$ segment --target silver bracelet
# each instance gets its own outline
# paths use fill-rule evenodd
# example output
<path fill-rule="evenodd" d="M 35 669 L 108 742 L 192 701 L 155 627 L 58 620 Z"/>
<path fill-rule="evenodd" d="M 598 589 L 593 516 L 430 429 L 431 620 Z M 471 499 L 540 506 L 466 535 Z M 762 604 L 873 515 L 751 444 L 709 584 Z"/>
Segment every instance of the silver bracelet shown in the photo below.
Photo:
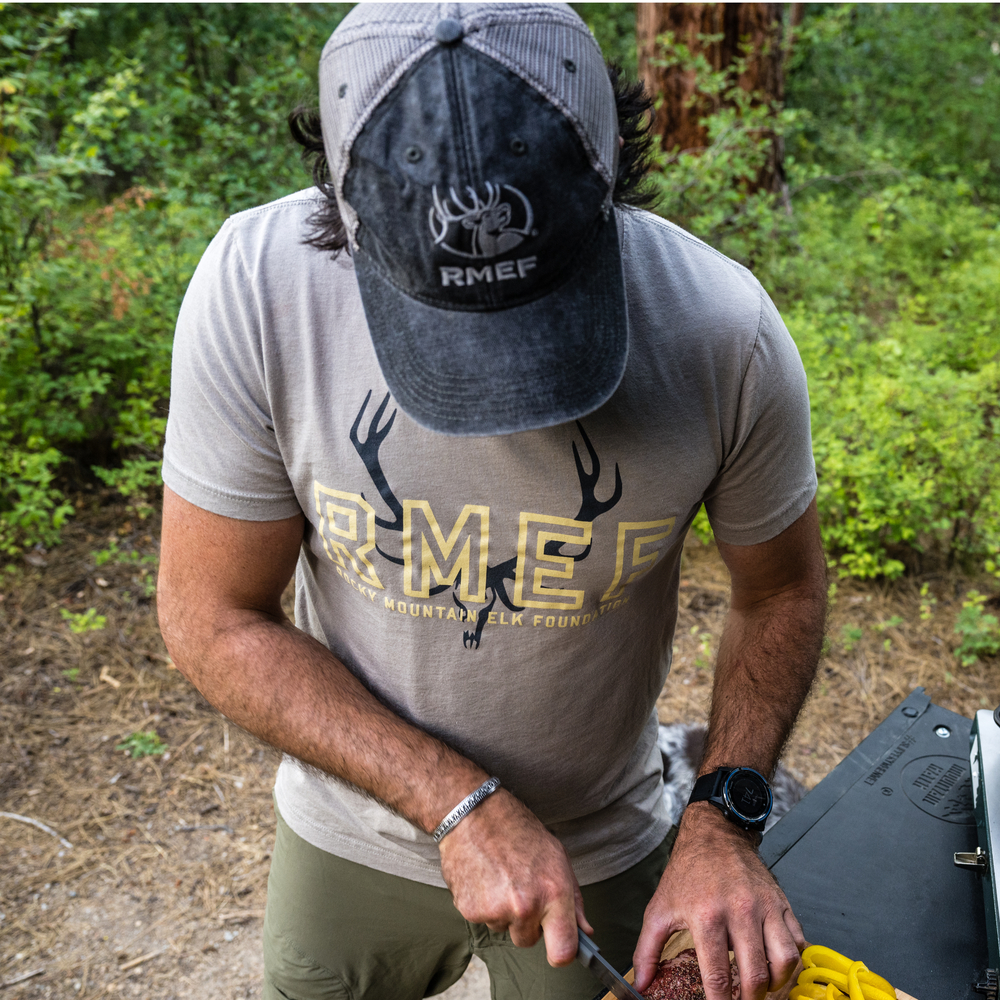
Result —
<path fill-rule="evenodd" d="M 465 798 L 450 812 L 446 816 L 434 831 L 432 835 L 435 842 L 438 843 L 466 816 L 487 798 L 500 788 L 501 783 L 498 777 L 491 777 L 477 789 Z"/>

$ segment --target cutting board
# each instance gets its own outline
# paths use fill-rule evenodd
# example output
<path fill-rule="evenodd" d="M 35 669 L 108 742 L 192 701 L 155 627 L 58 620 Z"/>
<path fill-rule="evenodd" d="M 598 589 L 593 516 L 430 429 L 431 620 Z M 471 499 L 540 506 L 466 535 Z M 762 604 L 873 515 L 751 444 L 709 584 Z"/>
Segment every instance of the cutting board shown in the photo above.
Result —
<path fill-rule="evenodd" d="M 685 950 L 694 947 L 693 938 L 688 930 L 683 930 L 675 933 L 667 942 L 661 954 L 661 961 L 672 959 Z M 766 1000 L 787 1000 L 788 995 L 803 967 L 801 961 L 789 981 L 780 991 L 767 994 Z M 895 989 L 897 1000 L 916 1000 L 912 996 L 900 990 Z M 634 970 L 630 969 L 623 977 L 631 984 L 634 980 Z M 615 1000 L 613 994 L 608 992 L 601 1000 Z"/>

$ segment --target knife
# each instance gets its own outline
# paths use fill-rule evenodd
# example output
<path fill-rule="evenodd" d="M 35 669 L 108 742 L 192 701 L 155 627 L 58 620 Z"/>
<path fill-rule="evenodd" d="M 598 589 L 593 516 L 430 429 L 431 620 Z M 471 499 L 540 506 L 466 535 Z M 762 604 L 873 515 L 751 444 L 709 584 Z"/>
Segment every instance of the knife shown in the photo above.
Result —
<path fill-rule="evenodd" d="M 645 1000 L 601 955 L 600 950 L 593 940 L 580 929 L 578 929 L 578 947 L 577 960 L 588 969 L 600 983 L 608 989 L 619 1000 Z"/>

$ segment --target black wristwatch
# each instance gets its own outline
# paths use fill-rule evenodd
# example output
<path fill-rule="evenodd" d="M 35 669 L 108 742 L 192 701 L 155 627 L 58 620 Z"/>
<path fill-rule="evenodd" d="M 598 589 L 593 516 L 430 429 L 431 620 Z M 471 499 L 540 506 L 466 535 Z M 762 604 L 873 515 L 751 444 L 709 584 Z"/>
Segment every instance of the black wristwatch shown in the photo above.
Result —
<path fill-rule="evenodd" d="M 745 830 L 762 832 L 773 805 L 773 798 L 769 782 L 759 773 L 751 768 L 738 767 L 734 768 L 721 768 L 696 780 L 688 804 L 707 800 L 718 808 L 731 822 Z"/>

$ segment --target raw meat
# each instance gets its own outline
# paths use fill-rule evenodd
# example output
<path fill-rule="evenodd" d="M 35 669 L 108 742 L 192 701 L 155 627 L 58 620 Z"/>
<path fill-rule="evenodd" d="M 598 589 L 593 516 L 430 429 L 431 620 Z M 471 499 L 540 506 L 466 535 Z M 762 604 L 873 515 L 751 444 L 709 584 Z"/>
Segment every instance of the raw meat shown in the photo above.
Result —
<path fill-rule="evenodd" d="M 692 947 L 679 953 L 675 958 L 661 962 L 657 973 L 652 983 L 642 994 L 647 1000 L 707 1000 L 702 981 L 696 954 Z M 731 964 L 732 992 L 732 1000 L 738 1000 L 740 992 L 738 971 L 734 960 Z"/>

